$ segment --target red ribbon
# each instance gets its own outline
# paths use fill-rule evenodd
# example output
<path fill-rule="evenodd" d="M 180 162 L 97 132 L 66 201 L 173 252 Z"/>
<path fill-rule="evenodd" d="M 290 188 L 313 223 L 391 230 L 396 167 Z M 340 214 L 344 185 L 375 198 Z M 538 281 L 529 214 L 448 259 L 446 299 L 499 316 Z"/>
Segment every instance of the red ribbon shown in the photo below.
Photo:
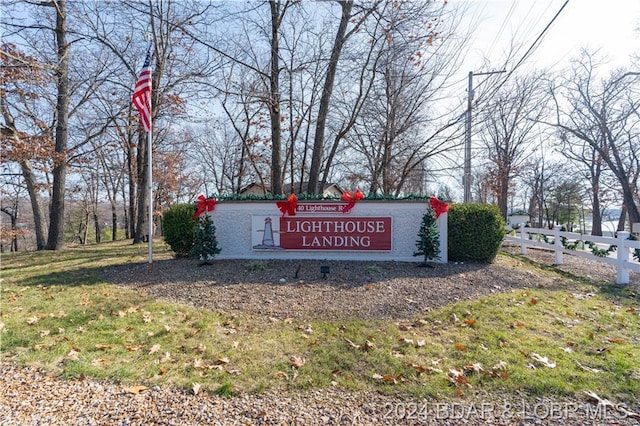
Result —
<path fill-rule="evenodd" d="M 357 191 L 353 195 L 348 191 L 344 192 L 341 198 L 343 201 L 347 201 L 348 203 L 343 210 L 343 213 L 348 213 L 355 205 L 356 201 L 360 200 L 364 198 L 364 194 L 359 190 L 355 190 Z"/>
<path fill-rule="evenodd" d="M 449 208 L 449 204 L 446 203 L 441 201 L 437 198 L 435 196 L 431 196 L 433 197 L 430 197 L 430 204 L 431 208 L 435 211 L 436 217 L 437 218 L 442 214 L 448 212 Z"/>
<path fill-rule="evenodd" d="M 296 214 L 297 206 L 297 198 L 295 194 L 291 194 L 286 201 L 278 201 L 277 206 L 281 211 L 283 216 L 286 214 L 293 216 Z"/>
<path fill-rule="evenodd" d="M 193 216 L 194 219 L 197 218 L 205 212 L 214 211 L 216 200 L 212 198 L 208 200 L 202 193 L 198 198 L 197 209 Z"/>

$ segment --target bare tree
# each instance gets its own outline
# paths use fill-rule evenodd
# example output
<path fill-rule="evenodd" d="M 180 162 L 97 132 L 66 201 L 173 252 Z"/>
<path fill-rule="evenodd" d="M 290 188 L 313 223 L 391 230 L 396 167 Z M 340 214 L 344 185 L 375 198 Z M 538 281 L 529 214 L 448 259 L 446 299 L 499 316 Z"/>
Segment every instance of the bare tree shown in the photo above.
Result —
<path fill-rule="evenodd" d="M 357 113 L 353 134 L 349 136 L 350 146 L 357 151 L 371 177 L 367 179 L 370 192 L 399 195 L 410 180 L 424 180 L 426 174 L 435 172 L 425 169 L 426 161 L 454 150 L 460 139 L 454 136 L 454 130 L 460 128 L 459 120 L 449 118 L 453 115 L 448 110 L 436 115 L 433 107 L 459 64 L 464 38 L 457 40 L 452 36 L 458 21 L 455 10 L 448 11 L 432 3 L 409 3 L 399 5 L 390 3 L 381 8 L 364 28 L 369 31 L 370 43 L 374 48 L 373 54 L 360 55 L 370 59 L 365 69 L 369 72 L 370 85 L 361 101 L 363 105 Z M 352 170 L 350 174 L 355 175 L 358 171 Z"/>
<path fill-rule="evenodd" d="M 502 87 L 496 96 L 487 101 L 487 107 L 483 110 L 481 115 L 483 124 L 481 136 L 487 158 L 491 165 L 489 169 L 493 183 L 493 187 L 501 214 L 506 220 L 507 216 L 509 193 L 514 178 L 520 174 L 532 142 L 539 139 L 538 123 L 545 111 L 546 103 L 546 93 L 543 89 L 542 81 L 539 75 L 530 76 L 516 79 Z"/>
<path fill-rule="evenodd" d="M 572 72 L 560 83 L 552 89 L 555 102 L 556 118 L 555 124 L 566 143 L 587 143 L 597 155 L 592 158 L 596 161 L 602 161 L 616 178 L 622 190 L 623 202 L 631 222 L 640 222 L 640 213 L 637 202 L 637 183 L 640 149 L 638 110 L 640 106 L 640 72 L 623 70 L 613 71 L 605 80 L 599 81 L 596 73 L 598 66 L 593 56 L 584 51 L 579 60 L 574 62 Z"/>

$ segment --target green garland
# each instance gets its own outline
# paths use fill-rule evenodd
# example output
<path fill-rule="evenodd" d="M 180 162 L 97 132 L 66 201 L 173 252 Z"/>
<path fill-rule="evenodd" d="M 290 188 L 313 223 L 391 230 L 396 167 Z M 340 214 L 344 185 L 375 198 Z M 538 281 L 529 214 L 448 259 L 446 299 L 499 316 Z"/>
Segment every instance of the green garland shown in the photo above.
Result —
<path fill-rule="evenodd" d="M 596 243 L 586 240 L 581 240 L 581 239 L 570 242 L 567 237 L 561 236 L 561 239 L 563 247 L 569 250 L 574 250 L 583 249 L 588 246 L 594 256 L 601 257 L 606 257 L 611 253 L 617 251 L 617 245 L 611 245 L 606 249 L 602 249 L 597 246 Z M 548 234 L 537 234 L 529 233 L 529 239 L 533 241 L 534 235 L 538 240 L 548 244 L 555 244 Z M 633 258 L 640 263 L 640 249 L 634 249 L 632 253 Z M 638 241 L 638 237 L 631 233 L 627 240 Z"/>
<path fill-rule="evenodd" d="M 563 246 L 569 250 L 573 250 L 584 249 L 586 245 L 589 248 L 594 256 L 601 257 L 607 257 L 611 253 L 617 250 L 617 245 L 611 245 L 606 249 L 602 249 L 597 246 L 594 242 L 580 239 L 570 243 L 566 237 L 561 237 Z"/>
<path fill-rule="evenodd" d="M 275 201 L 286 200 L 289 196 L 269 194 L 263 195 L 250 195 L 228 194 L 226 195 L 207 196 L 207 198 L 215 198 L 219 201 Z M 400 197 L 389 195 L 369 194 L 362 199 L 367 200 L 406 200 L 429 201 L 430 196 L 411 194 Z M 299 201 L 319 201 L 323 200 L 332 201 L 340 201 L 340 197 L 336 196 L 324 196 L 320 194 L 314 194 L 303 193 L 295 195 Z"/>
<path fill-rule="evenodd" d="M 640 249 L 634 249 L 633 253 L 633 257 L 636 261 L 640 262 Z M 628 239 L 634 241 L 638 241 L 638 237 L 636 235 L 632 234 L 629 235 Z"/>

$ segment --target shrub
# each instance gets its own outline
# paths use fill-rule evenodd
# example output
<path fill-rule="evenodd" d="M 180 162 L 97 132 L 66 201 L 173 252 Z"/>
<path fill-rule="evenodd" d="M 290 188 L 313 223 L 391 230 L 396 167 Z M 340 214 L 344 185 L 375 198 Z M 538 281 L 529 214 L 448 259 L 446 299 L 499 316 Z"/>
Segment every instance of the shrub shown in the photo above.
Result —
<path fill-rule="evenodd" d="M 210 216 L 205 213 L 200 216 L 198 220 L 199 224 L 195 236 L 191 253 L 192 256 L 202 260 L 202 264 L 209 264 L 210 260 L 214 258 L 221 250 L 218 246 L 217 240 L 215 235 L 216 229 Z"/>
<path fill-rule="evenodd" d="M 450 261 L 459 261 L 494 262 L 506 232 L 505 223 L 498 208 L 492 205 L 475 203 L 451 204 L 448 216 L 448 256 Z"/>
<path fill-rule="evenodd" d="M 198 227 L 198 221 L 192 217 L 197 207 L 193 204 L 178 204 L 169 208 L 163 215 L 163 228 L 164 240 L 170 247 L 177 257 L 185 257 L 189 256 L 194 243 L 195 234 Z"/>
<path fill-rule="evenodd" d="M 423 256 L 425 263 L 430 260 L 437 258 L 440 253 L 440 247 L 439 233 L 436 220 L 436 215 L 432 208 L 428 207 L 423 217 L 421 225 L 418 234 L 418 238 L 416 242 L 416 250 L 413 254 L 413 256 Z"/>

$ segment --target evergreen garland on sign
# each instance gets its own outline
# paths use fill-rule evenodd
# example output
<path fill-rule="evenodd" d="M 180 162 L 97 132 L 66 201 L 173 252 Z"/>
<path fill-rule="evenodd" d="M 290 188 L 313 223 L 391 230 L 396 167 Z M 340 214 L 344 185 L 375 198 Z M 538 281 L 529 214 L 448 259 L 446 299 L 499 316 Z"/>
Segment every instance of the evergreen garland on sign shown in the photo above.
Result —
<path fill-rule="evenodd" d="M 194 244 L 191 251 L 191 255 L 194 257 L 202 260 L 201 265 L 210 264 L 210 260 L 214 258 L 221 250 L 218 246 L 216 237 L 215 236 L 215 227 L 211 218 L 208 214 L 203 214 L 198 218 L 199 226 L 196 232 L 194 240 Z"/>
<path fill-rule="evenodd" d="M 416 241 L 416 251 L 412 254 L 415 256 L 423 256 L 425 264 L 428 260 L 432 260 L 438 257 L 440 253 L 440 248 L 439 233 L 436 222 L 436 217 L 435 213 L 431 207 L 428 207 L 423 216 L 422 222 L 418 234 L 418 238 Z"/>

